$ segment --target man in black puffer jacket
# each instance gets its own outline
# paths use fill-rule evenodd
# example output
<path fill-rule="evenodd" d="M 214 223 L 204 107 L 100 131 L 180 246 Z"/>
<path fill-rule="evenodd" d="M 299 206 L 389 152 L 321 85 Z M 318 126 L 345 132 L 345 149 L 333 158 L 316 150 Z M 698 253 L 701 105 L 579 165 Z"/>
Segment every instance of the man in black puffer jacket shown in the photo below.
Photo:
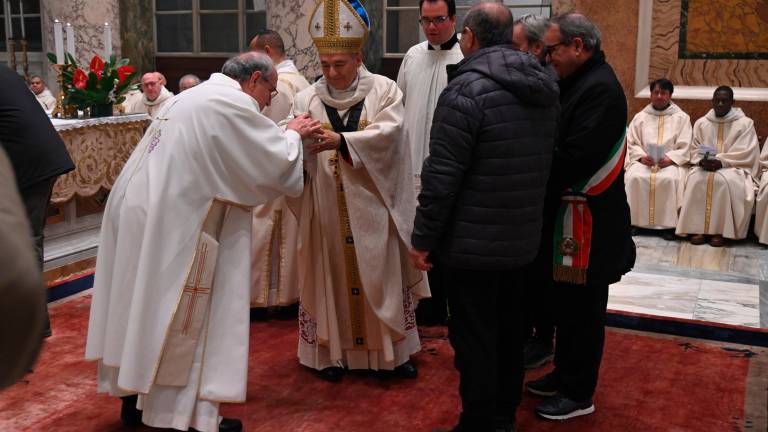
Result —
<path fill-rule="evenodd" d="M 431 261 L 439 260 L 446 270 L 450 340 L 456 354 L 455 364 L 460 373 L 460 393 L 464 409 L 455 431 L 483 432 L 512 430 L 522 384 L 522 359 L 521 308 L 526 266 L 532 262 L 538 251 L 542 225 L 542 211 L 557 127 L 558 91 L 554 78 L 534 57 L 510 47 L 513 19 L 509 10 L 498 3 L 481 3 L 470 10 L 464 21 L 460 46 L 466 58 L 448 70 L 449 83 L 438 100 L 430 136 L 430 155 L 423 164 L 422 185 L 412 238 L 412 256 L 418 269 L 428 269 Z"/>

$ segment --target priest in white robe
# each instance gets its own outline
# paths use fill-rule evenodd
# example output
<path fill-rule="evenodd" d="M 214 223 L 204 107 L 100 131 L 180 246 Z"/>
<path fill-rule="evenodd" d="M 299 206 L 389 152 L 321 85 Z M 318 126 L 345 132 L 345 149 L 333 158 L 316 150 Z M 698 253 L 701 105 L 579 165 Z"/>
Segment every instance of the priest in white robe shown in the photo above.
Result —
<path fill-rule="evenodd" d="M 148 72 L 143 75 L 141 79 L 141 87 L 142 93 L 141 97 L 127 97 L 123 105 L 127 114 L 146 113 L 154 120 L 162 108 L 174 95 L 174 94 L 165 88 L 166 82 L 164 75 L 158 72 Z"/>
<path fill-rule="evenodd" d="M 324 125 L 324 135 L 314 142 L 305 142 L 305 151 L 316 155 L 316 160 L 307 162 L 308 179 L 300 207 L 300 275 L 301 303 L 299 319 L 300 331 L 298 355 L 301 364 L 319 370 L 322 378 L 332 381 L 341 379 L 346 369 L 394 370 L 401 377 L 415 377 L 418 371 L 408 358 L 421 349 L 414 311 L 419 299 L 430 295 L 425 276 L 410 265 L 408 252 L 415 208 L 410 150 L 402 138 L 403 109 L 401 92 L 394 81 L 370 73 L 363 67 L 361 50 L 368 33 L 368 17 L 359 1 L 322 0 L 309 20 L 309 30 L 320 55 L 323 77 L 312 86 L 298 94 L 294 102 L 294 115 L 306 113 Z"/>
<path fill-rule="evenodd" d="M 299 299 L 297 258 L 298 224 L 296 217 L 288 207 L 284 196 L 254 208 L 253 216 L 251 306 L 255 308 L 283 308 L 296 305 Z M 267 29 L 257 32 L 250 44 L 251 50 L 264 53 L 270 57 L 276 66 L 278 75 L 277 92 L 270 104 L 264 111 L 264 115 L 278 123 L 290 116 L 294 98 L 299 91 L 309 87 L 309 83 L 299 71 L 292 60 L 286 58 L 283 38 L 276 31 Z M 285 309 L 295 314 L 295 309 Z"/>
<path fill-rule="evenodd" d="M 52 112 L 56 105 L 56 99 L 46 87 L 45 83 L 41 77 L 37 75 L 32 75 L 29 80 L 29 85 L 30 89 L 35 95 L 42 108 L 48 113 Z"/>
<path fill-rule="evenodd" d="M 692 133 L 690 117 L 671 100 L 674 89 L 672 82 L 662 78 L 651 83 L 651 103 L 635 115 L 629 126 L 627 134 L 627 150 L 625 184 L 630 210 L 632 225 L 640 228 L 664 230 L 664 238 L 670 240 L 675 239 L 674 232 L 677 225 L 680 206 L 682 202 L 684 181 L 689 168 L 690 148 Z"/>
<path fill-rule="evenodd" d="M 726 239 L 742 239 L 746 236 L 755 198 L 755 179 L 759 171 L 759 146 L 753 120 L 747 117 L 740 108 L 733 108 L 733 92 L 730 87 L 722 86 L 715 91 L 713 98 L 713 109 L 694 124 L 691 154 L 691 170 L 686 180 L 683 200 L 676 235 L 690 235 L 691 244 L 703 244 L 708 240 L 710 245 L 716 247 L 724 246 Z"/>
<path fill-rule="evenodd" d="M 231 59 L 205 83 L 184 92 L 161 111 L 125 165 L 109 197 L 103 220 L 85 358 L 98 361 L 98 390 L 123 398 L 122 418 L 124 423 L 197 431 L 238 431 L 243 428 L 238 419 L 221 419 L 217 413 L 221 402 L 244 402 L 246 395 L 249 330 L 251 208 L 281 195 L 297 196 L 303 189 L 301 139 L 316 135 L 321 125 L 303 116 L 289 122 L 285 133 L 261 113 L 278 81 L 271 60 L 263 54 L 245 53 Z"/>
<path fill-rule="evenodd" d="M 768 138 L 762 148 L 760 159 L 760 178 L 759 187 L 756 200 L 756 208 L 754 232 L 758 237 L 760 243 L 764 244 L 768 244 L 768 174 L 765 173 L 768 171 Z"/>

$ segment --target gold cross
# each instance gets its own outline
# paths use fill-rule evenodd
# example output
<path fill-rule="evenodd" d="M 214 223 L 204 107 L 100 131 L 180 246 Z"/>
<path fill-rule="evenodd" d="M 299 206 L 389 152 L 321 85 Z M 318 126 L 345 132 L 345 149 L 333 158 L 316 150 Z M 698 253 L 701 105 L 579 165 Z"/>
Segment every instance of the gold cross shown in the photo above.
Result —
<path fill-rule="evenodd" d="M 200 285 L 205 267 L 205 263 L 207 258 L 207 245 L 203 244 L 201 249 L 195 276 L 192 285 L 185 285 L 184 289 L 184 293 L 191 296 L 187 309 L 187 311 L 182 329 L 182 334 L 186 335 L 192 322 L 192 318 L 199 296 L 210 294 L 210 288 L 206 288 L 200 287 Z"/>
<path fill-rule="evenodd" d="M 322 27 L 321 26 L 319 23 L 316 23 L 315 28 L 318 31 L 320 31 Z"/>
<path fill-rule="evenodd" d="M 352 28 L 351 24 L 348 22 L 347 22 L 344 27 L 347 31 L 348 32 L 350 32 Z"/>

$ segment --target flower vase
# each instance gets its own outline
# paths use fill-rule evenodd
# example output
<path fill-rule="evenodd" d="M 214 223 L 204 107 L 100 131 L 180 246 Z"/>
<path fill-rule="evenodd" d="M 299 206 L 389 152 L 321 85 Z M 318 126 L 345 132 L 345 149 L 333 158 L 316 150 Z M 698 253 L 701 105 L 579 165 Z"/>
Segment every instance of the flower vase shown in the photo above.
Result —
<path fill-rule="evenodd" d="M 113 104 L 99 104 L 97 105 L 93 105 L 90 110 L 90 114 L 92 118 L 103 117 L 108 117 L 113 115 Z"/>

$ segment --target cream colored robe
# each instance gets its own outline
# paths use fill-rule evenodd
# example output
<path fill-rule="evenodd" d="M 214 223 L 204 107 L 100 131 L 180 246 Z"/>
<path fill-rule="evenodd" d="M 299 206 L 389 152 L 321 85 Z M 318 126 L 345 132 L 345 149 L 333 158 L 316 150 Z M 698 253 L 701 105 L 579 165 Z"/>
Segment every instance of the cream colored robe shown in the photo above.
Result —
<path fill-rule="evenodd" d="M 655 110 L 650 104 L 635 116 L 629 126 L 627 136 L 627 158 L 625 178 L 625 187 L 630 207 L 632 226 L 655 229 L 673 229 L 677 226 L 678 214 L 683 195 L 683 183 L 688 171 L 692 130 L 689 116 L 673 103 L 668 108 L 662 111 Z M 649 143 L 663 146 L 665 155 L 675 163 L 661 170 L 658 166 L 649 167 L 639 162 L 642 157 L 646 157 Z"/>
<path fill-rule="evenodd" d="M 330 128 L 323 102 L 337 108 L 344 122 L 350 107 L 365 98 L 358 132 L 343 133 L 351 155 L 352 163 L 342 160 L 336 151 L 326 151 L 307 161 L 308 178 L 300 209 L 300 282 L 301 292 L 299 359 L 301 364 L 317 369 L 342 365 L 354 369 L 390 370 L 408 360 L 410 355 L 420 350 L 414 310 L 419 299 L 430 295 L 425 274 L 414 269 L 408 256 L 415 206 L 409 148 L 400 140 L 403 111 L 401 92 L 394 81 L 370 73 L 361 66 L 356 88 L 340 97 L 331 97 L 325 78 L 298 94 L 294 103 L 294 115 L 307 113 Z"/>
<path fill-rule="evenodd" d="M 760 158 L 760 182 L 756 200 L 755 233 L 758 237 L 760 243 L 768 244 L 768 174 L 765 173 L 768 171 L 768 138 L 763 146 Z"/>
<path fill-rule="evenodd" d="M 740 239 L 746 236 L 755 198 L 755 178 L 758 174 L 759 166 L 759 147 L 753 121 L 745 115 L 740 108 L 734 108 L 725 116 L 719 119 L 712 110 L 704 117 L 696 121 L 694 127 L 691 157 L 692 168 L 687 178 L 682 206 L 676 234 L 718 234 L 731 239 Z M 715 172 L 708 172 L 697 166 L 703 157 L 698 150 L 702 144 L 717 149 L 716 158 L 722 162 L 723 168 Z"/>
<path fill-rule="evenodd" d="M 416 192 L 420 192 L 420 175 L 423 162 L 429 154 L 429 137 L 434 113 L 438 98 L 447 84 L 447 65 L 458 63 L 464 58 L 457 41 L 450 50 L 428 49 L 428 42 L 424 41 L 410 48 L 404 57 L 397 78 L 397 83 L 403 94 L 405 113 L 403 129 L 404 140 L 410 146 Z"/>
<path fill-rule="evenodd" d="M 289 306 L 299 301 L 297 258 L 298 224 L 295 216 L 288 208 L 285 197 L 281 197 L 253 209 L 253 217 L 251 307 Z M 277 95 L 263 113 L 277 124 L 289 115 L 296 94 L 310 85 L 291 61 L 287 59 L 276 66 L 278 74 Z"/>
<path fill-rule="evenodd" d="M 164 87 L 163 87 L 158 97 L 153 101 L 148 100 L 145 94 L 141 94 L 141 98 L 131 99 L 131 102 L 127 96 L 124 105 L 126 114 L 146 113 L 154 120 L 166 102 L 170 100 L 175 95 Z"/>
<path fill-rule="evenodd" d="M 40 94 L 35 95 L 42 108 L 47 112 L 51 112 L 55 108 L 56 104 L 56 99 L 46 87 Z"/>
<path fill-rule="evenodd" d="M 138 407 L 143 409 L 143 422 L 151 426 L 187 430 L 190 426 L 205 432 L 218 430 L 218 406 L 220 402 L 243 402 L 246 396 L 249 336 L 251 208 L 283 194 L 298 196 L 303 189 L 302 148 L 299 135 L 292 131 L 283 133 L 273 122 L 259 113 L 257 101 L 242 91 L 237 81 L 217 73 L 204 83 L 182 93 L 164 107 L 130 157 L 114 185 L 105 209 L 101 231 L 85 358 L 99 361 L 99 391 L 118 396 L 139 393 Z"/>

